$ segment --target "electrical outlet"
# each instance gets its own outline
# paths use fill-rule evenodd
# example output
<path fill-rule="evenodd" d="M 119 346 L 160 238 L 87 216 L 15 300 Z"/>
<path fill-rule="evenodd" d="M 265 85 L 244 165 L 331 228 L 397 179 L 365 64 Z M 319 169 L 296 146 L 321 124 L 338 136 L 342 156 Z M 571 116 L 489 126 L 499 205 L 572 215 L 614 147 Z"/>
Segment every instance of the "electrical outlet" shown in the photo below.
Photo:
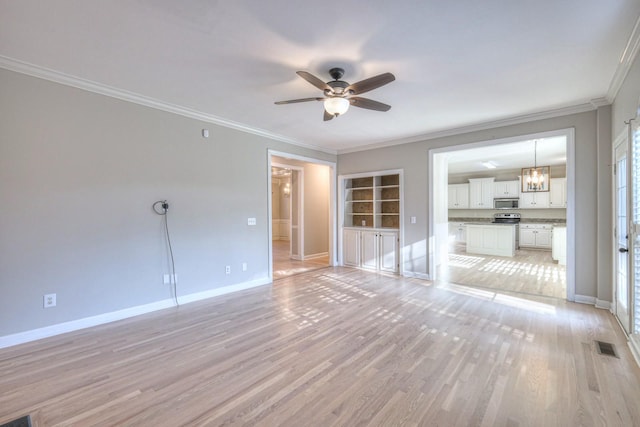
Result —
<path fill-rule="evenodd" d="M 226 266 L 225 269 L 225 274 L 227 274 L 227 275 L 231 274 L 231 266 Z"/>
<path fill-rule="evenodd" d="M 55 307 L 57 303 L 57 299 L 55 293 L 51 294 L 45 294 L 43 297 L 43 308 L 48 308 Z"/>
<path fill-rule="evenodd" d="M 247 263 L 245 262 L 243 263 L 242 264 L 242 271 L 247 271 Z"/>

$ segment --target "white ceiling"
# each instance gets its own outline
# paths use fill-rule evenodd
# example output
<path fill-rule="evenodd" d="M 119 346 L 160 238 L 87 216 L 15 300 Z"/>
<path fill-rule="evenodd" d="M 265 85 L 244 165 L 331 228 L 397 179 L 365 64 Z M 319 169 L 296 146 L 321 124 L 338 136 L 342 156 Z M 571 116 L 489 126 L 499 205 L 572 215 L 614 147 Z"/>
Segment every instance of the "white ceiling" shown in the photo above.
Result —
<path fill-rule="evenodd" d="M 81 0 L 0 0 L 0 66 L 46 71 L 47 75 L 78 78 L 90 86 L 170 105 L 206 119 L 333 152 L 347 151 L 374 144 L 414 140 L 454 129 L 581 105 L 605 97 L 640 10 L 639 0 L 487 0 L 343 1 L 331 3 L 303 0 L 237 0 L 231 1 L 119 0 L 92 2 Z M 393 106 L 385 113 L 355 108 L 330 122 L 322 122 L 322 103 L 314 102 L 275 106 L 275 100 L 320 96 L 320 91 L 296 75 L 296 70 L 306 70 L 327 81 L 329 67 L 340 66 L 347 70 L 343 79 L 351 83 L 385 72 L 393 73 L 397 80 L 364 96 Z"/>
<path fill-rule="evenodd" d="M 449 174 L 464 174 L 483 171 L 491 171 L 482 163 L 491 162 L 495 167 L 495 171 L 519 169 L 534 166 L 549 166 L 566 165 L 567 155 L 567 144 L 565 135 L 511 143 L 506 143 L 455 151 L 446 152 Z"/>

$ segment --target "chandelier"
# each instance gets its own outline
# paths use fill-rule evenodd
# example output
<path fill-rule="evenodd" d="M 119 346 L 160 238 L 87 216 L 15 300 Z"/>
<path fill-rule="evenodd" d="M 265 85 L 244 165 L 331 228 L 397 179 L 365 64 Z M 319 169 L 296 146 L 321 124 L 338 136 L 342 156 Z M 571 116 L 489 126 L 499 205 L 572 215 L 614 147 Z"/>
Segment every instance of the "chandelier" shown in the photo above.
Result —
<path fill-rule="evenodd" d="M 542 192 L 549 191 L 549 170 L 550 166 L 537 166 L 537 139 L 534 143 L 534 166 L 525 168 L 522 169 L 522 192 Z"/>

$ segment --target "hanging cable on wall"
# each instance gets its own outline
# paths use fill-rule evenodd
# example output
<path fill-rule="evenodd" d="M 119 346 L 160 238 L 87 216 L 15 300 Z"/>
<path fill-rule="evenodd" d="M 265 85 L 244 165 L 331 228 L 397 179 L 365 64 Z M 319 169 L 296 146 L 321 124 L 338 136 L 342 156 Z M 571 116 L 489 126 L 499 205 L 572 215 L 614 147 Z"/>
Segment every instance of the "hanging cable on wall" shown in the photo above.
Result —
<path fill-rule="evenodd" d="M 179 306 L 177 295 L 177 278 L 175 268 L 175 264 L 170 235 L 168 224 L 168 215 L 169 205 L 166 200 L 161 200 L 156 202 L 151 206 L 156 214 L 163 216 L 164 221 L 165 234 L 169 250 L 171 265 L 171 270 L 170 281 L 173 286 L 173 294 L 176 306 Z"/>

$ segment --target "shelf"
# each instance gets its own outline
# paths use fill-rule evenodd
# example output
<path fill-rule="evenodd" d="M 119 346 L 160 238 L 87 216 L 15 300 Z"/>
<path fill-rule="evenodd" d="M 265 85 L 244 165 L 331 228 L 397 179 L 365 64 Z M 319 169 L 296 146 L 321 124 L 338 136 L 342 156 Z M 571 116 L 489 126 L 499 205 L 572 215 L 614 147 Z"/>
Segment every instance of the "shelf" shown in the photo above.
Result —
<path fill-rule="evenodd" d="M 345 179 L 344 184 L 345 193 L 344 208 L 345 212 L 344 221 L 346 227 L 356 227 L 373 228 L 377 227 L 389 229 L 399 228 L 400 200 L 400 177 L 398 173 L 389 175 L 377 175 Z"/>

